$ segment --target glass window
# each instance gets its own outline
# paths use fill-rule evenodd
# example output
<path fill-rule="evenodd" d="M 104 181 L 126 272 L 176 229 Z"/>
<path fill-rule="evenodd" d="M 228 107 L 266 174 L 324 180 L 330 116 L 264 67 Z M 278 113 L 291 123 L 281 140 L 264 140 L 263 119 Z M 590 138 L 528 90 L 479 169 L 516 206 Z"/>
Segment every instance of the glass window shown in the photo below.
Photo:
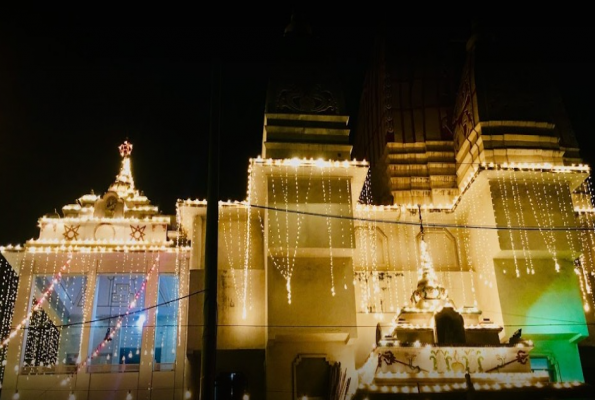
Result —
<path fill-rule="evenodd" d="M 146 316 L 143 310 L 145 296 L 143 283 L 144 275 L 117 275 L 98 275 L 97 280 L 94 306 L 93 311 L 89 354 L 98 353 L 90 361 L 90 365 L 104 365 L 111 366 L 134 365 L 140 363 L 140 350 L 144 324 Z M 113 370 L 108 367 L 107 371 Z"/>
<path fill-rule="evenodd" d="M 48 292 L 54 276 L 48 275 L 36 276 L 33 282 L 30 307 L 34 307 L 47 294 L 40 308 L 32 314 L 27 327 L 25 338 L 25 347 L 23 363 L 25 368 L 32 372 L 39 368 L 63 369 L 74 368 L 79 356 L 84 315 L 83 315 L 86 285 L 86 277 L 76 275 L 65 275 L 55 283 L 52 291 Z"/>
<path fill-rule="evenodd" d="M 176 358 L 177 332 L 179 302 L 177 300 L 179 296 L 178 291 L 178 276 L 171 274 L 163 274 L 159 276 L 159 286 L 157 304 L 161 304 L 156 309 L 155 347 L 154 352 L 155 368 L 161 370 L 168 369 L 172 369 Z"/>

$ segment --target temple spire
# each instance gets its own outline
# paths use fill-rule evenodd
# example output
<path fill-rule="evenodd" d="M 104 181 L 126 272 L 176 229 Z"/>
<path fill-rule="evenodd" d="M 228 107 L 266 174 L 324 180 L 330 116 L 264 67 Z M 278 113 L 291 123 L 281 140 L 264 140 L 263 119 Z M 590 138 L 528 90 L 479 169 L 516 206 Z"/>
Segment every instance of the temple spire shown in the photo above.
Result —
<path fill-rule="evenodd" d="M 411 297 L 411 301 L 419 308 L 428 308 L 442 304 L 449 298 L 446 290 L 439 281 L 434 269 L 432 260 L 425 241 L 425 235 L 421 209 L 421 205 L 418 205 L 420 225 L 420 264 L 418 268 L 418 280 L 417 287 Z"/>
<path fill-rule="evenodd" d="M 109 187 L 108 191 L 116 192 L 120 198 L 125 198 L 129 196 L 134 196 L 136 193 L 134 182 L 131 169 L 131 154 L 133 145 L 126 140 L 123 144 L 118 147 L 122 160 L 121 167 L 119 173 L 116 177 L 116 181 Z"/>

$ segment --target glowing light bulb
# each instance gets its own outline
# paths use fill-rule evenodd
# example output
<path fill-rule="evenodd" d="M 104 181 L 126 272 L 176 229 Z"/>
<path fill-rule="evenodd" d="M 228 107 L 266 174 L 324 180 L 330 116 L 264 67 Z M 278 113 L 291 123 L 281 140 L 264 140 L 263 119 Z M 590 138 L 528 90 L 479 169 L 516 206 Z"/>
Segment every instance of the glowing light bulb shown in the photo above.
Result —
<path fill-rule="evenodd" d="M 143 325 L 146 320 L 146 318 L 145 314 L 140 314 L 137 321 L 136 322 L 136 326 L 140 328 L 142 328 Z"/>

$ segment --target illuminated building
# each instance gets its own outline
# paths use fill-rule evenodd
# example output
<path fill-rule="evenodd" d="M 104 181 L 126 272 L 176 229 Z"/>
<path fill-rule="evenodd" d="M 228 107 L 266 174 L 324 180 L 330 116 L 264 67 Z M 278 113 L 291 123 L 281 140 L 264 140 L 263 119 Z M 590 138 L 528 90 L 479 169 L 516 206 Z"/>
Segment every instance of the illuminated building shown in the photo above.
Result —
<path fill-rule="evenodd" d="M 3 254 L 18 275 L 18 286 L 11 327 L 0 344 L 6 353 L 6 361 L 2 397 L 13 398 L 18 390 L 18 398 L 77 398 L 105 398 L 106 394 L 127 397 L 134 386 L 134 398 L 152 392 L 154 397 L 170 396 L 178 381 L 180 389 L 188 386 L 182 373 L 185 369 L 185 331 L 178 326 L 187 309 L 184 302 L 176 300 L 187 291 L 189 248 L 175 241 L 171 217 L 162 215 L 135 187 L 131 169 L 132 144 L 125 142 L 119 147 L 122 163 L 119 174 L 104 195 L 87 194 L 79 198 L 76 203 L 64 206 L 61 214 L 39 218 L 40 238 L 28 241 L 24 246 L 2 247 Z"/>
<path fill-rule="evenodd" d="M 232 387 L 245 399 L 326 399 L 335 387 L 335 399 L 460 394 L 473 390 L 484 398 L 578 396 L 587 392 L 577 346 L 589 336 L 587 324 L 592 318 L 593 229 L 588 166 L 579 162 L 576 146 L 565 146 L 559 125 L 539 120 L 486 120 L 474 81 L 473 41 L 459 99 L 449 106 L 456 112 L 450 139 L 435 120 L 421 136 L 402 133 L 403 140 L 384 144 L 390 187 L 380 204 L 373 204 L 375 190 L 368 162 L 351 156 L 344 103 L 332 73 L 308 58 L 313 44 L 306 25 L 295 19 L 286 31 L 290 68 L 274 69 L 266 103 L 262 156 L 249 160 L 246 199 L 219 203 L 217 377 L 219 388 Z M 198 398 L 205 257 L 206 201 L 180 198 L 175 216 L 164 216 L 134 187 L 130 142 L 120 146 L 122 166 L 114 184 L 102 195 L 88 194 L 62 209 L 62 215 L 39 218 L 40 237 L 21 246 L 5 246 L 1 251 L 20 278 L 10 331 L 2 337 L 2 350 L 7 349 L 2 399 L 103 399 L 109 394 L 122 399 Z M 436 100 L 427 113 L 440 120 L 450 104 Z M 377 98 L 362 98 L 372 103 L 391 98 L 379 90 L 368 90 Z M 361 115 L 359 123 L 377 123 L 373 115 Z M 394 121 L 383 110 L 381 122 Z"/>
<path fill-rule="evenodd" d="M 523 339 L 533 341 L 530 357 L 532 368 L 547 371 L 551 382 L 585 380 L 578 348 L 582 345 L 584 372 L 591 370 L 593 306 L 593 232 L 590 169 L 579 157 L 579 150 L 561 100 L 540 53 L 532 51 L 530 38 L 490 31 L 485 36 L 477 26 L 465 48 L 445 39 L 447 35 L 438 28 L 432 33 L 394 29 L 377 42 L 363 88 L 353 155 L 371 160 L 371 190 L 367 191 L 368 202 L 378 204 L 368 215 L 384 215 L 369 239 L 382 252 L 368 264 L 376 273 L 391 277 L 391 283 L 376 282 L 372 271 L 372 287 L 380 285 L 379 296 L 368 288 L 366 305 L 384 324 L 393 319 L 385 314 L 387 309 L 413 306 L 405 296 L 396 304 L 387 302 L 383 295 L 398 281 L 397 287 L 414 290 L 416 279 L 408 270 L 420 261 L 419 252 L 407 247 L 416 241 L 421 245 L 419 229 L 413 226 L 421 215 L 432 227 L 424 233 L 437 275 L 468 324 L 465 310 L 478 309 L 495 325 L 503 327 L 498 339 L 503 343 L 520 328 Z M 427 393 L 445 392 L 445 387 L 428 384 L 421 391 Z M 383 210 L 400 207 L 401 211 L 389 215 Z M 490 383 L 478 385 L 481 390 L 492 391 Z M 538 391 L 530 396 L 559 396 Z M 411 315 L 401 309 L 405 322 Z M 376 385 L 380 396 L 382 386 Z"/>

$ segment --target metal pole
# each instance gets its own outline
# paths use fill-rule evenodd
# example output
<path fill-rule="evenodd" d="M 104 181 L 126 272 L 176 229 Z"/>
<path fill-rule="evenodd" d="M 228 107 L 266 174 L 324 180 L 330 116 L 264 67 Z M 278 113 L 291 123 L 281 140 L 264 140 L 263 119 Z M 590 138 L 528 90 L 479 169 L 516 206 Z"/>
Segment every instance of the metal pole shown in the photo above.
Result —
<path fill-rule="evenodd" d="M 220 83 L 221 67 L 219 61 L 215 60 L 212 67 L 211 94 L 210 126 L 209 137 L 207 203 L 205 251 L 205 285 L 203 314 L 204 322 L 201 361 L 200 400 L 214 400 L 214 395 L 216 372 L 217 335 L 217 272 L 218 224 L 219 168 L 220 91 Z"/>

